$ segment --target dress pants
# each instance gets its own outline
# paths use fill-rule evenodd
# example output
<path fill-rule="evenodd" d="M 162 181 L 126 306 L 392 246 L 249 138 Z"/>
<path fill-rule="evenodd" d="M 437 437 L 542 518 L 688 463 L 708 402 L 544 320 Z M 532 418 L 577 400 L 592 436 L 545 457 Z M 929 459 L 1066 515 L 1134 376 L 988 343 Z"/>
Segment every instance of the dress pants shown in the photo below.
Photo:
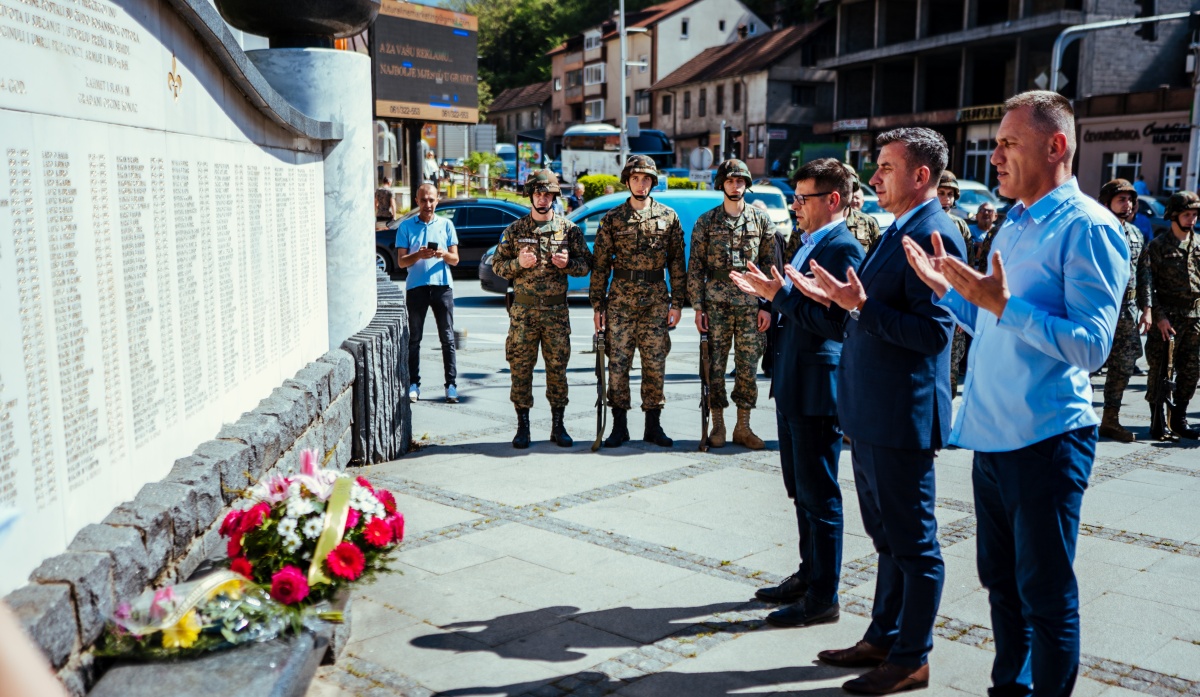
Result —
<path fill-rule="evenodd" d="M 794 503 L 799 533 L 800 577 L 809 584 L 808 601 L 823 607 L 837 603 L 843 544 L 843 512 L 841 491 L 837 481 L 838 462 L 842 443 L 842 434 L 836 416 L 790 416 L 776 410 L 781 463 L 786 492 Z"/>
<path fill-rule="evenodd" d="M 973 474 L 976 514 L 978 519 L 977 562 L 981 583 L 988 589 L 996 651 L 989 694 L 993 697 L 1062 696 L 1072 694 L 1080 657 L 1080 631 L 1078 587 L 1073 569 L 1083 495 L 1094 461 L 1098 429 L 1092 425 L 1046 439 L 1014 451 L 994 453 L 975 452 Z"/>
<path fill-rule="evenodd" d="M 454 301 L 452 287 L 440 285 L 426 285 L 406 289 L 406 302 L 410 335 L 409 342 L 409 378 L 411 384 L 420 385 L 420 348 L 427 311 L 431 308 L 437 326 L 442 352 L 445 386 L 456 385 L 456 347 L 453 322 Z"/>
<path fill-rule="evenodd" d="M 890 448 L 870 445 L 856 440 L 852 442 L 852 458 L 858 497 L 865 528 L 879 556 L 877 583 L 871 623 L 863 637 L 869 644 L 889 650 L 888 662 L 915 669 L 925 664 L 932 649 L 932 632 L 944 582 L 945 570 L 936 533 L 935 504 L 934 451 Z"/>

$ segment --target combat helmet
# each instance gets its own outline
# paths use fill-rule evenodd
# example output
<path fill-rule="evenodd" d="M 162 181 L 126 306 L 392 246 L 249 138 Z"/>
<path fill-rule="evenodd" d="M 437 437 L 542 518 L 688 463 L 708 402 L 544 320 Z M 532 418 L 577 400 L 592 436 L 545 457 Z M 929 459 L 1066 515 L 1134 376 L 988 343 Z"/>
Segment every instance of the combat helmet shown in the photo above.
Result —
<path fill-rule="evenodd" d="M 629 157 L 620 175 L 620 184 L 627 186 L 629 179 L 633 174 L 638 173 L 649 175 L 653 180 L 655 187 L 658 184 L 659 176 L 655 162 L 651 157 L 644 155 L 634 155 Z"/>
<path fill-rule="evenodd" d="M 1132 184 L 1127 180 L 1122 178 L 1118 178 L 1109 181 L 1102 186 L 1099 193 L 1098 200 L 1104 207 L 1109 207 L 1113 199 L 1120 193 L 1128 193 L 1132 195 L 1136 198 L 1136 190 Z"/>
<path fill-rule="evenodd" d="M 949 170 L 944 170 L 939 178 L 938 188 L 951 188 L 954 192 L 955 201 L 961 196 L 961 191 L 956 176 Z"/>
<path fill-rule="evenodd" d="M 1186 210 L 1200 210 L 1200 196 L 1193 192 L 1189 191 L 1178 191 L 1171 196 L 1165 207 L 1164 218 L 1170 221 L 1174 222 L 1180 213 Z"/>
<path fill-rule="evenodd" d="M 718 166 L 716 177 L 714 183 L 714 189 L 721 190 L 726 179 L 739 177 L 745 179 L 748 188 L 753 183 L 753 179 L 748 167 L 744 162 L 738 159 L 727 159 Z"/>
<path fill-rule="evenodd" d="M 557 196 L 561 193 L 557 175 L 550 169 L 535 170 L 530 172 L 525 183 L 525 187 L 526 195 L 531 196 L 535 193 L 540 192 L 552 193 Z"/>

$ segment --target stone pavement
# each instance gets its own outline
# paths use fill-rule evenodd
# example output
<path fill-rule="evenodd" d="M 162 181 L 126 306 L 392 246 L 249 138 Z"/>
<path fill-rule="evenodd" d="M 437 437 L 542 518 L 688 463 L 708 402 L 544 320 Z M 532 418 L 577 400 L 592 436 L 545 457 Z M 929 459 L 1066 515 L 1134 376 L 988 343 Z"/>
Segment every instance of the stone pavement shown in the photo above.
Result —
<path fill-rule="evenodd" d="M 546 443 L 550 422 L 539 371 L 535 377 L 534 448 L 519 452 L 509 446 L 514 424 L 500 334 L 474 334 L 459 355 L 461 405 L 424 401 L 413 406 L 414 437 L 426 446 L 396 462 L 367 468 L 365 474 L 393 489 L 408 522 L 408 536 L 394 566 L 403 573 L 383 577 L 356 594 L 351 642 L 341 661 L 321 671 L 309 697 L 461 695 L 732 695 L 844 694 L 838 685 L 859 672 L 816 663 L 818 650 L 852 645 L 867 627 L 877 559 L 861 525 L 847 449 L 840 462 L 846 521 L 841 622 L 791 631 L 766 627 L 762 619 L 773 607 L 752 600 L 754 588 L 776 583 L 795 569 L 798 553 L 794 517 L 783 489 L 776 450 L 753 452 L 734 446 L 701 454 L 696 450 L 699 421 L 694 327 L 675 331 L 663 427 L 677 442 L 670 451 L 635 441 L 625 447 L 593 454 L 595 388 L 581 316 L 576 321 L 568 426 L 577 443 L 570 451 Z M 1076 695 L 1200 695 L 1200 452 L 1191 445 L 1101 442 L 1085 504 L 1076 568 L 1082 592 L 1083 658 Z M 986 695 L 992 652 L 986 594 L 977 581 L 969 451 L 945 450 L 937 457 L 939 531 L 947 568 L 927 695 Z M 1127 395 L 1126 423 L 1145 436 L 1144 379 L 1136 378 Z M 753 427 L 775 449 L 774 413 L 762 381 Z M 642 415 L 631 412 L 631 434 L 641 436 Z"/>

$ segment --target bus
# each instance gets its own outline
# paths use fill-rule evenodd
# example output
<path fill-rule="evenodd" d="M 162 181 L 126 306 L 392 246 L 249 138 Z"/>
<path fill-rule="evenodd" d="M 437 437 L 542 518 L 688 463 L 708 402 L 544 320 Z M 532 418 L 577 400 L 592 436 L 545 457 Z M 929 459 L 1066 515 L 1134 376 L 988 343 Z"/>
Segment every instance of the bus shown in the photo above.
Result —
<path fill-rule="evenodd" d="M 589 174 L 608 174 L 619 177 L 624 164 L 620 159 L 620 128 L 607 124 L 586 124 L 569 127 L 563 135 L 561 157 L 562 177 L 565 182 L 572 183 L 582 176 Z M 674 145 L 664 132 L 659 130 L 641 129 L 639 137 L 629 137 L 629 155 L 639 154 L 651 156 L 660 170 L 675 166 Z"/>

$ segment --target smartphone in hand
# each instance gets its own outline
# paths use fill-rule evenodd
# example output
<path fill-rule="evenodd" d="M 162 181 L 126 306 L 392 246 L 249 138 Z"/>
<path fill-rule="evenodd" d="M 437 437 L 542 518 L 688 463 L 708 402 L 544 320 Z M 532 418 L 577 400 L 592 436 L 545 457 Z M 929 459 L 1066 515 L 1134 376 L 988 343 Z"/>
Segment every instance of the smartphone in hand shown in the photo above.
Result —
<path fill-rule="evenodd" d="M 437 251 L 439 246 L 440 245 L 436 242 L 428 242 L 426 246 L 429 250 Z"/>

